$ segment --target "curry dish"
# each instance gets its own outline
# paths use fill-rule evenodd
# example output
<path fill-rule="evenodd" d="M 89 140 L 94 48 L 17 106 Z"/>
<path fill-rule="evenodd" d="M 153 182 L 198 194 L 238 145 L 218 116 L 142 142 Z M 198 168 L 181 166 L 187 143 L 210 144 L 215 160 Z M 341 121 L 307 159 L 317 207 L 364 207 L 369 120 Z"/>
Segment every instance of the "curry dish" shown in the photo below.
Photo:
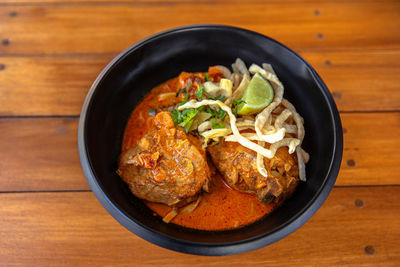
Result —
<path fill-rule="evenodd" d="M 174 223 L 185 227 L 204 230 L 226 230 L 245 226 L 258 220 L 272 211 L 293 194 L 299 181 L 305 181 L 305 164 L 310 156 L 300 147 L 304 137 L 303 120 L 291 103 L 283 97 L 284 87 L 269 64 L 265 64 L 261 67 L 253 63 L 248 69 L 242 60 L 238 59 L 232 65 L 232 71 L 223 66 L 210 66 L 207 72 L 189 73 L 183 72 L 178 76 L 154 88 L 133 111 L 126 127 L 119 162 L 118 173 L 127 184 L 134 195 L 143 200 L 155 215 L 161 216 L 166 223 Z"/>

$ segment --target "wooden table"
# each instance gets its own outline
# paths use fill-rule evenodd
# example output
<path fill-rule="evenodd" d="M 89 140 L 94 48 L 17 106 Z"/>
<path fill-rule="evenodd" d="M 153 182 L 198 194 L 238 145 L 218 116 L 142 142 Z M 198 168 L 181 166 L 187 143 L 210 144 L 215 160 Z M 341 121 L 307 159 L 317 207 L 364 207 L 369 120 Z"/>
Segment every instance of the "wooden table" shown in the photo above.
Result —
<path fill-rule="evenodd" d="M 324 265 L 363 265 L 400 266 L 400 257 L 400 6 L 399 0 L 372 1 L 316 0 L 296 1 L 176 0 L 167 1 L 151 0 L 113 2 L 105 0 L 0 0 L 0 266 L 17 265 L 31 266 L 150 265 L 233 265 L 287 266 Z M 219 257 L 205 257 L 181 254 L 151 244 L 130 233 L 109 215 L 96 199 L 89 187 L 81 170 L 77 149 L 77 128 L 80 110 L 85 96 L 96 76 L 111 59 L 128 46 L 149 35 L 173 27 L 197 23 L 229 24 L 260 32 L 284 43 L 299 53 L 316 68 L 330 89 L 341 113 L 344 135 L 344 151 L 341 170 L 334 189 L 319 211 L 300 229 L 286 238 L 265 248 L 239 255 Z"/>

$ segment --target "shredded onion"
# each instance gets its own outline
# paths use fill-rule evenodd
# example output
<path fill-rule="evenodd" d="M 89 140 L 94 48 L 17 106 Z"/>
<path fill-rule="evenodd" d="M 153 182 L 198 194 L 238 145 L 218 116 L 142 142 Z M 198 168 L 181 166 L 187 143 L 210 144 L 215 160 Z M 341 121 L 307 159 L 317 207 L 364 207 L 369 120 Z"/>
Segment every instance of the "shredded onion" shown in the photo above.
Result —
<path fill-rule="evenodd" d="M 272 151 L 275 153 L 280 147 L 287 146 L 289 147 L 289 153 L 291 154 L 295 152 L 296 148 L 300 143 L 300 140 L 296 138 L 285 138 L 275 143 L 271 144 L 270 149 Z"/>
<path fill-rule="evenodd" d="M 174 98 L 176 97 L 176 93 L 175 92 L 171 92 L 169 93 L 163 93 L 158 95 L 158 101 L 163 101 L 169 98 L 174 97 Z"/>
<path fill-rule="evenodd" d="M 238 70 L 242 75 L 249 74 L 249 72 L 244 62 L 239 58 L 237 58 L 235 62 L 235 65 Z"/>
<path fill-rule="evenodd" d="M 259 173 L 265 177 L 268 177 L 268 173 L 266 169 L 265 170 L 264 160 L 263 156 L 259 153 L 257 153 L 256 163 L 257 165 L 257 169 Z M 258 143 L 260 146 L 264 146 L 265 144 L 265 142 L 263 141 L 258 141 Z"/>
<path fill-rule="evenodd" d="M 264 157 L 271 159 L 275 156 L 276 152 L 280 147 L 287 146 L 290 154 L 296 152 L 298 160 L 300 180 L 305 181 L 305 164 L 309 159 L 309 155 L 300 147 L 304 137 L 304 120 L 296 111 L 295 107 L 287 100 L 283 98 L 284 88 L 275 73 L 271 65 L 265 63 L 260 66 L 252 64 L 248 70 L 242 59 L 237 59 L 232 66 L 235 73 L 227 72 L 228 69 L 222 66 L 217 66 L 227 79 L 228 77 L 233 84 L 232 95 L 223 103 L 218 100 L 203 100 L 199 102 L 192 100 L 177 108 L 180 110 L 191 108 L 197 108 L 207 105 L 211 106 L 215 105 L 218 106 L 228 114 L 224 121 L 230 125 L 225 128 L 219 129 L 212 129 L 211 121 L 204 121 L 196 125 L 199 133 L 204 139 L 206 145 L 209 139 L 218 140 L 222 136 L 226 142 L 238 142 L 243 146 L 256 152 L 257 154 L 257 169 L 259 173 L 265 177 L 268 177 L 268 173 L 264 165 Z M 234 100 L 241 99 L 251 79 L 250 73 L 253 74 L 258 73 L 271 83 L 274 90 L 274 97 L 272 102 L 263 110 L 255 116 L 245 116 L 239 119 L 235 117 L 230 106 Z M 240 131 L 249 129 L 256 132 L 250 132 L 240 133 Z M 269 149 L 265 148 L 265 142 L 271 143 Z M 204 85 L 218 87 L 210 82 L 205 82 L 210 84 Z M 205 89 L 211 92 L 216 90 Z"/>
<path fill-rule="evenodd" d="M 274 153 L 270 150 L 260 146 L 252 142 L 251 142 L 240 134 L 238 129 L 236 126 L 236 118 L 233 114 L 230 108 L 219 100 L 202 100 L 201 102 L 197 102 L 194 100 L 190 100 L 190 101 L 178 107 L 178 110 L 181 110 L 189 108 L 198 108 L 205 105 L 218 105 L 223 110 L 227 113 L 230 119 L 230 126 L 233 133 L 241 145 L 259 153 L 268 158 L 274 157 Z"/>
<path fill-rule="evenodd" d="M 250 140 L 261 141 L 265 141 L 265 139 L 260 137 L 260 136 L 255 133 L 242 133 L 241 135 Z M 282 140 L 281 136 L 284 135 L 284 132 L 281 128 L 280 131 L 268 135 L 270 139 L 268 140 L 275 140 L 273 139 Z M 225 136 L 225 141 L 238 142 L 238 140 L 235 135 Z M 274 143 L 278 141 L 274 141 L 270 143 Z"/>
<path fill-rule="evenodd" d="M 208 139 L 220 137 L 225 136 L 231 132 L 231 130 L 226 128 L 222 128 L 218 129 L 213 129 L 206 131 L 200 134 L 207 140 Z"/>
<path fill-rule="evenodd" d="M 292 112 L 288 109 L 284 109 L 286 110 L 283 110 L 281 114 L 276 118 L 274 125 L 275 128 L 281 128 L 284 126 L 282 126 L 283 124 L 290 115 L 292 115 Z"/>
<path fill-rule="evenodd" d="M 178 209 L 175 207 L 173 207 L 171 211 L 165 216 L 163 217 L 163 221 L 166 223 L 168 223 L 174 218 L 178 215 Z"/>
<path fill-rule="evenodd" d="M 302 142 L 304 138 L 305 133 L 303 123 L 303 118 L 297 113 L 295 108 L 288 100 L 284 99 L 283 98 L 282 103 L 283 105 L 290 110 L 293 114 L 294 119 L 296 123 L 297 129 L 297 136 L 300 140 L 302 144 Z"/>
<path fill-rule="evenodd" d="M 285 129 L 286 133 L 296 134 L 297 132 L 297 126 L 295 125 L 291 125 L 284 123 L 283 126 Z"/>
<path fill-rule="evenodd" d="M 212 125 L 210 121 L 206 121 L 202 123 L 198 126 L 198 130 L 200 134 L 201 133 L 208 130 L 212 128 Z"/>
<path fill-rule="evenodd" d="M 308 153 L 302 148 L 301 149 L 302 154 L 304 162 L 305 163 L 307 163 L 308 162 L 310 157 Z"/>
<path fill-rule="evenodd" d="M 304 165 L 303 155 L 300 147 L 297 147 L 296 152 L 298 161 L 299 173 L 299 179 L 302 181 L 306 181 L 305 164 Z"/>
<path fill-rule="evenodd" d="M 255 133 L 241 133 L 242 136 L 250 140 L 255 141 L 264 141 Z M 229 135 L 224 137 L 224 140 L 228 142 L 238 142 L 238 141 L 235 135 Z"/>
<path fill-rule="evenodd" d="M 276 74 L 274 70 L 275 69 L 273 69 L 271 64 L 263 63 L 262 66 L 264 70 L 273 74 L 276 75 Z"/>
<path fill-rule="evenodd" d="M 239 85 L 235 91 L 233 92 L 232 96 L 228 98 L 225 102 L 226 105 L 228 105 L 232 104 L 233 100 L 237 100 L 242 98 L 244 92 L 248 85 L 250 81 L 250 76 L 247 72 L 246 74 L 244 74 L 242 79 Z"/>
<path fill-rule="evenodd" d="M 247 120 L 237 120 L 237 123 L 236 123 L 238 127 L 254 127 L 254 120 L 250 120 L 246 119 Z"/>
<path fill-rule="evenodd" d="M 220 65 L 215 65 L 217 66 L 212 66 L 218 69 L 224 76 L 224 77 L 229 78 L 231 77 L 231 72 L 227 67 Z"/>
<path fill-rule="evenodd" d="M 257 65 L 252 64 L 249 69 L 251 73 L 257 73 L 261 74 L 264 78 L 277 85 L 275 92 L 273 101 L 262 111 L 256 116 L 255 129 L 257 134 L 265 141 L 271 143 L 276 142 L 283 139 L 285 132 L 285 128 L 277 129 L 275 130 L 280 133 L 272 137 L 269 137 L 269 135 L 265 135 L 262 130 L 268 119 L 271 115 L 272 111 L 281 103 L 283 96 L 284 91 L 283 86 L 275 75 L 271 73 L 266 71 Z"/>
<path fill-rule="evenodd" d="M 192 125 L 189 130 L 190 131 L 197 129 L 200 133 L 200 130 L 198 130 L 199 126 L 208 120 L 211 116 L 211 114 L 204 112 L 199 112 L 194 120 Z M 212 123 L 208 122 L 210 124 L 210 128 L 211 128 L 211 124 Z"/>
<path fill-rule="evenodd" d="M 193 202 L 185 206 L 180 212 L 181 213 L 193 212 L 198 206 L 201 200 L 201 195 L 199 195 L 196 201 L 197 202 Z"/>
<path fill-rule="evenodd" d="M 232 73 L 231 77 L 229 78 L 232 80 L 233 86 L 233 90 L 236 90 L 236 87 L 237 89 L 241 81 L 242 77 L 239 73 Z"/>

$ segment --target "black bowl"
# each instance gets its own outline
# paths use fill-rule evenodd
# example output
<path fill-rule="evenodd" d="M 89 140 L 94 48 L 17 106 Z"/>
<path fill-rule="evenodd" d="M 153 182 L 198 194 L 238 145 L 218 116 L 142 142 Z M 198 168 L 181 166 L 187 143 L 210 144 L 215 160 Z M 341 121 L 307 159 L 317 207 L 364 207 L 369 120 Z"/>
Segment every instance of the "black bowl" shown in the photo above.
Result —
<path fill-rule="evenodd" d="M 209 25 L 200 25 L 179 28 L 160 33 L 135 44 L 116 57 L 99 75 L 89 92 L 84 103 L 81 114 L 78 133 L 79 152 L 83 170 L 92 189 L 100 202 L 113 217 L 129 230 L 148 241 L 166 248 L 191 254 L 210 255 L 222 255 L 242 253 L 262 247 L 277 241 L 293 232 L 305 223 L 323 203 L 333 186 L 339 171 L 343 147 L 343 141 L 340 117 L 332 97 L 324 83 L 313 68 L 303 59 L 291 50 L 271 38 L 246 30 L 227 26 Z M 206 71 L 208 66 L 216 64 L 230 66 L 238 56 L 248 64 L 254 63 L 261 64 L 265 62 L 271 63 L 285 87 L 284 96 L 290 100 L 304 118 L 306 134 L 303 145 L 304 149 L 309 152 L 311 159 L 306 166 L 307 182 L 299 184 L 294 195 L 270 215 L 252 224 L 240 229 L 225 231 L 199 231 L 165 223 L 144 205 L 142 201 L 131 194 L 127 186 L 116 173 L 118 158 L 125 126 L 131 112 L 147 92 L 157 85 L 177 75 L 182 71 Z"/>

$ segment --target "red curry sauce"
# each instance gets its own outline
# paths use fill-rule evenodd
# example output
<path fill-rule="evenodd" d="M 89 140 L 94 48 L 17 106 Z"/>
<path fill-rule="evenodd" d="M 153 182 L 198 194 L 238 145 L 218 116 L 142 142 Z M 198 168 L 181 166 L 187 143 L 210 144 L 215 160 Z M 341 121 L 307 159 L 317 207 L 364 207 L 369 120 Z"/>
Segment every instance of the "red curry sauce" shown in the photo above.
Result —
<path fill-rule="evenodd" d="M 178 214 L 171 222 L 189 228 L 205 230 L 226 230 L 241 227 L 256 221 L 272 211 L 279 204 L 264 205 L 253 195 L 232 189 L 225 183 L 220 174 L 216 173 L 211 179 L 211 184 L 209 189 L 209 193 L 203 193 L 202 200 L 196 209 L 191 212 Z M 133 111 L 127 124 L 122 145 L 122 152 L 123 152 L 136 145 L 151 126 L 155 114 L 150 109 L 154 109 L 158 112 L 160 107 L 168 107 L 177 103 L 167 103 L 171 100 L 162 100 L 158 98 L 160 94 L 171 92 L 175 93 L 183 86 L 182 76 L 186 77 L 193 74 L 187 73 L 183 73 L 178 77 L 174 78 L 154 88 Z M 146 205 L 158 215 L 163 217 L 171 211 L 171 207 L 163 204 L 144 201 Z M 204 77 L 204 73 L 196 73 L 195 75 L 199 77 Z M 220 77 L 214 76 L 215 81 Z M 178 99 L 178 102 L 182 101 Z"/>

